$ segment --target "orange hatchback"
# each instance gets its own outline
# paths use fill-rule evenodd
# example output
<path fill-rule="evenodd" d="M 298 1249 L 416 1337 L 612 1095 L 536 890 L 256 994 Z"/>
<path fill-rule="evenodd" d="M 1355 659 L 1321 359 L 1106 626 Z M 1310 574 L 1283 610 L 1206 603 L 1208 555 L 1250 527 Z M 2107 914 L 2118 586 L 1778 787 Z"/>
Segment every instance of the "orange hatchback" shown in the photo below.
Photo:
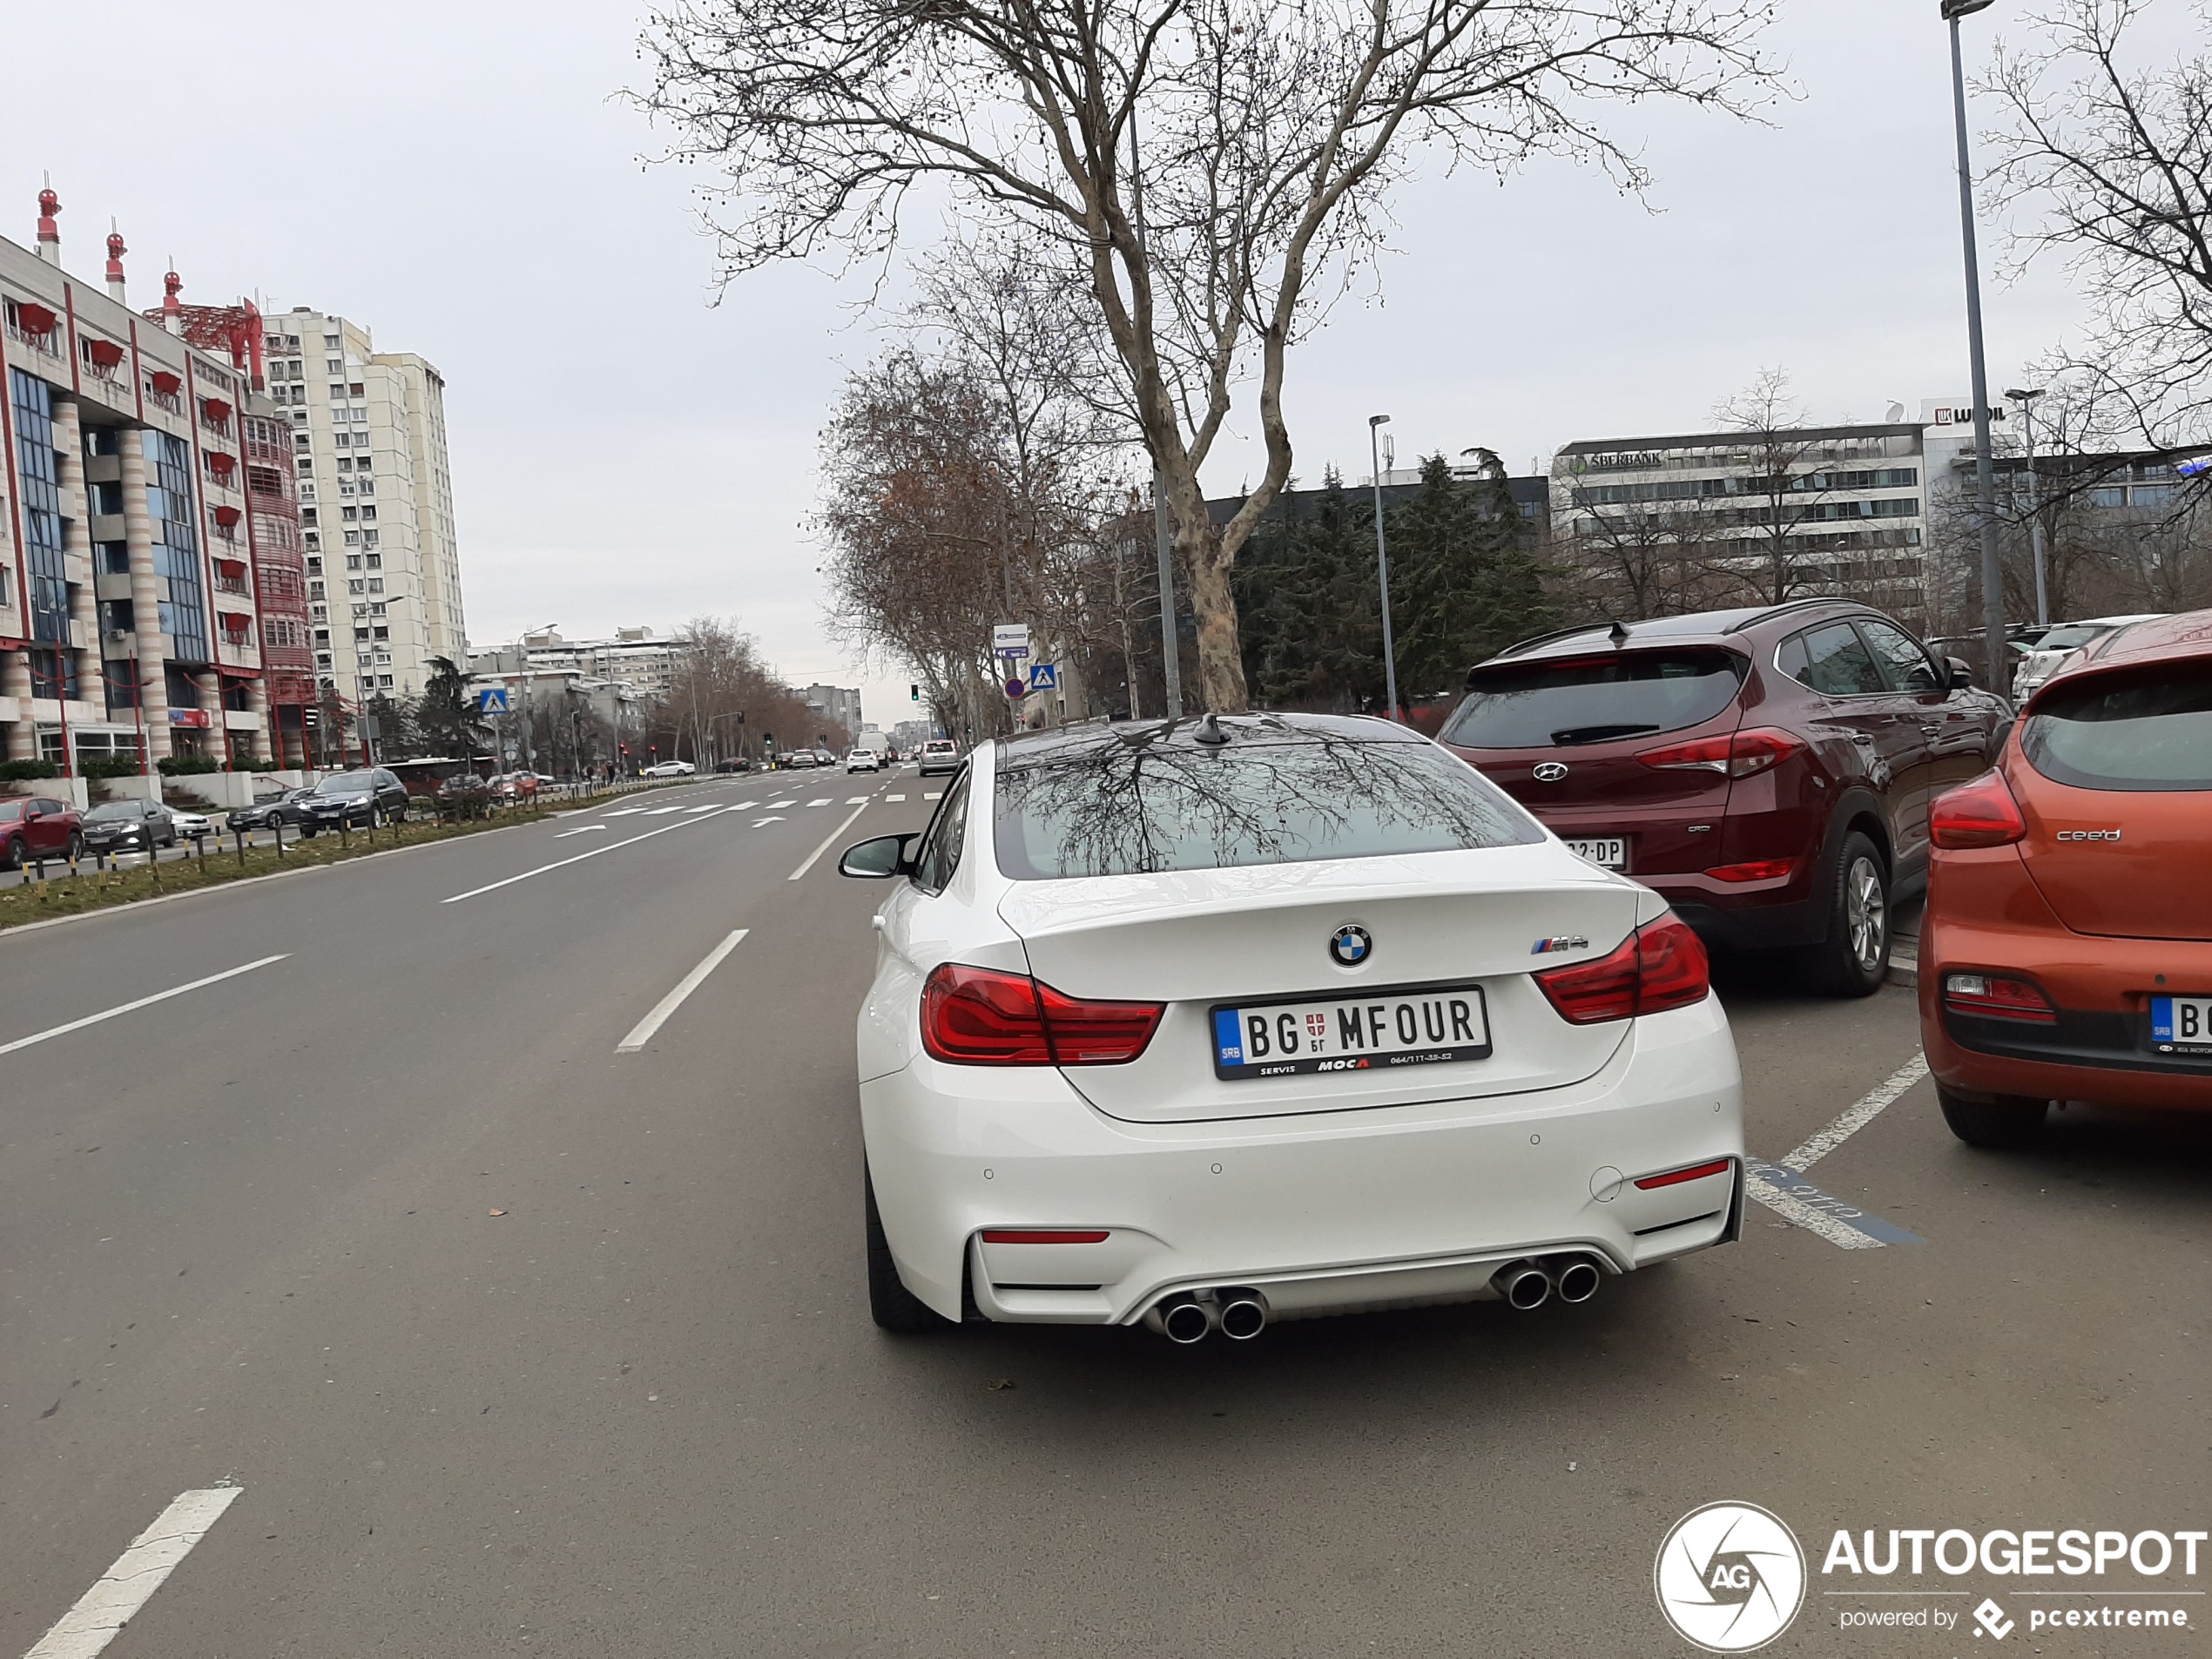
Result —
<path fill-rule="evenodd" d="M 1979 1146 L 2019 1146 L 2037 1136 L 2052 1100 L 2212 1112 L 2212 610 L 2141 622 L 2110 633 L 2036 692 L 2002 746 L 1996 769 L 1937 799 L 1932 809 L 1930 883 L 1919 959 L 1922 1038 L 1946 1122 L 1959 1138 Z"/>

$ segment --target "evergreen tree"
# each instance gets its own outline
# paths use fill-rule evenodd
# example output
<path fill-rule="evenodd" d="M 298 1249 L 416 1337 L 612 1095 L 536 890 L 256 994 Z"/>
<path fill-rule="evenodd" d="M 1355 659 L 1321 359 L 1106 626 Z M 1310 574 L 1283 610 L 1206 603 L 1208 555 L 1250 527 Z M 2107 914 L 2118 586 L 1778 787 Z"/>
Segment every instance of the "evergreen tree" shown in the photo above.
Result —
<path fill-rule="evenodd" d="M 1530 528 L 1514 502 L 1502 466 L 1492 452 L 1479 449 L 1477 476 L 1459 480 L 1442 454 L 1424 460 L 1419 492 L 1388 512 L 1393 631 L 1400 694 L 1408 699 L 1457 691 L 1471 666 L 1500 648 L 1544 627 L 1552 613 Z"/>
<path fill-rule="evenodd" d="M 1245 671 L 1256 702 L 1264 707 L 1350 711 L 1380 696 L 1382 684 L 1379 613 L 1373 570 L 1372 515 L 1331 469 L 1321 490 L 1310 496 L 1285 496 L 1283 511 L 1263 521 L 1241 557 L 1235 576 Z"/>
<path fill-rule="evenodd" d="M 467 757 L 474 746 L 488 738 L 489 730 L 469 696 L 463 671 L 450 660 L 441 657 L 431 658 L 432 670 L 415 711 L 415 726 L 421 741 L 441 754 Z"/>

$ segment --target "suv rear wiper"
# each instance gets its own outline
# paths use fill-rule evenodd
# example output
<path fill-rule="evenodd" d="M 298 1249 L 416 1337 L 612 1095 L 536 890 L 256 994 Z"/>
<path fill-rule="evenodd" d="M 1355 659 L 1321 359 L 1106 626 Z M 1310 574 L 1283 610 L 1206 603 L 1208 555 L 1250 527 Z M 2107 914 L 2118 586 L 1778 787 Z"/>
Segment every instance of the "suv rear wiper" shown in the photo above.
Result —
<path fill-rule="evenodd" d="M 1567 745 L 1602 741 L 1654 732 L 1662 729 L 1656 724 L 1628 724 L 1594 725 L 1555 731 L 1550 733 L 1550 740 L 1554 745 Z"/>

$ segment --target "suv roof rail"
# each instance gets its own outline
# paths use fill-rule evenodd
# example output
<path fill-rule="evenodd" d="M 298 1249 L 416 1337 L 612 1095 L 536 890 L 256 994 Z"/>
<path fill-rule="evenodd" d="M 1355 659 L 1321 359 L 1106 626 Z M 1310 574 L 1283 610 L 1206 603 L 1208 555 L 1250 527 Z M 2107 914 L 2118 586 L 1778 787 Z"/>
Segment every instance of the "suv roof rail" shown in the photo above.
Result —
<path fill-rule="evenodd" d="M 1837 596 L 1817 596 L 1788 601 L 1763 608 L 1755 614 L 1730 625 L 1720 631 L 1724 635 L 1732 635 L 1757 624 L 1762 624 L 1776 617 L 1819 606 L 1838 604 L 1852 605 L 1858 603 Z"/>

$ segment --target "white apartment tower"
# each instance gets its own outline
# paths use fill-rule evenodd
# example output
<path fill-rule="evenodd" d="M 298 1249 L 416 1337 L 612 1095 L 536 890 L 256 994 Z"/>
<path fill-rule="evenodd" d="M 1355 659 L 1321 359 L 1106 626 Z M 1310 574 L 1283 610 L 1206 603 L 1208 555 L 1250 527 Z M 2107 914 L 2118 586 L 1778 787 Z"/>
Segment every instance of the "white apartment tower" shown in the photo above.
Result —
<path fill-rule="evenodd" d="M 368 329 L 343 318 L 296 307 L 265 319 L 273 354 L 267 366 L 268 393 L 286 408 L 293 422 L 317 676 L 349 704 L 421 694 L 436 657 L 466 668 L 468 657 L 440 373 L 417 354 L 375 352 Z"/>

